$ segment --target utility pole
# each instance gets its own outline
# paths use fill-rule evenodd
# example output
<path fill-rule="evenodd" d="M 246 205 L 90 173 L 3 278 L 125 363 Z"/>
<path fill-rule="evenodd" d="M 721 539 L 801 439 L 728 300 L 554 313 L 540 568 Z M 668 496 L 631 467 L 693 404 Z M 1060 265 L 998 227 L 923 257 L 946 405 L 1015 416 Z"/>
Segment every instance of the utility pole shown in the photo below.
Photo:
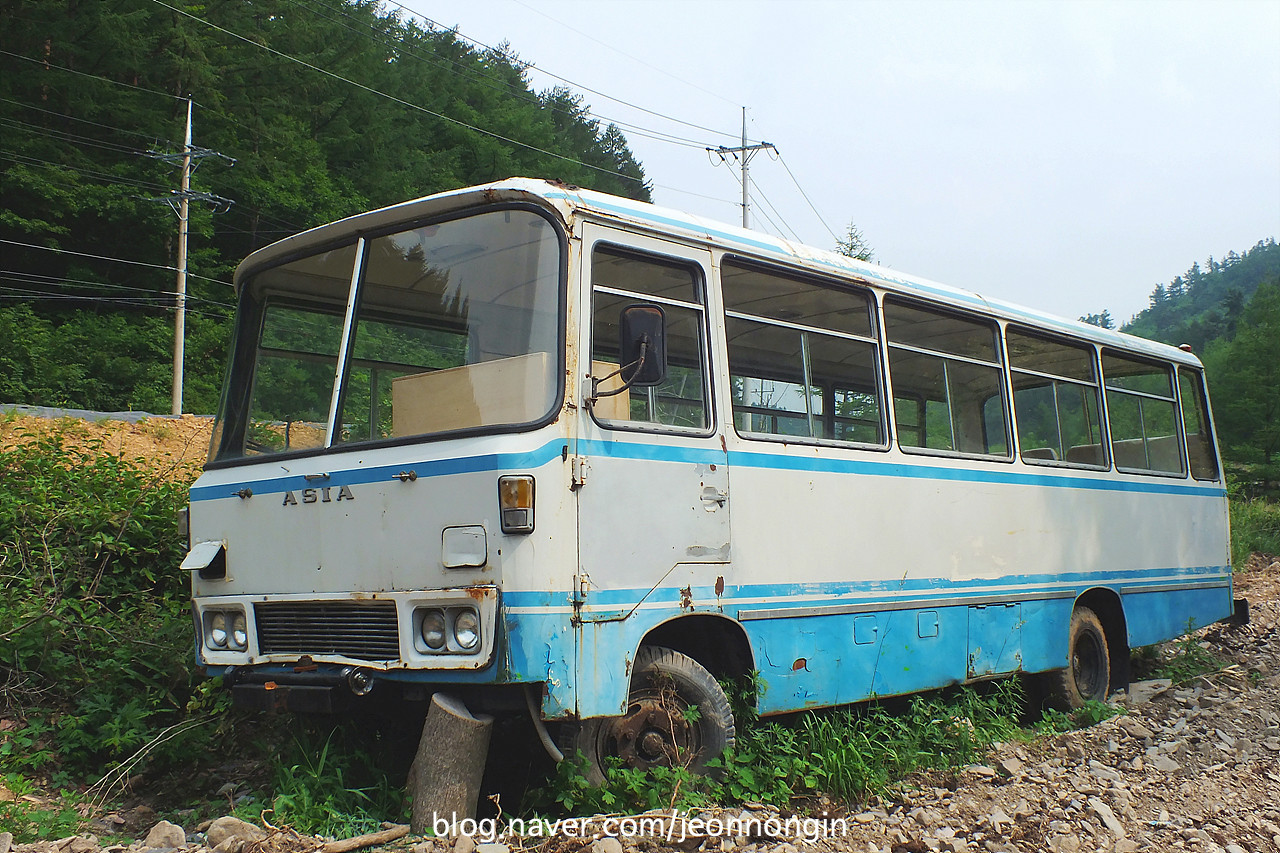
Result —
<path fill-rule="evenodd" d="M 722 162 L 726 154 L 737 156 L 741 154 L 742 216 L 742 228 L 749 228 L 749 164 L 752 157 L 761 150 L 770 149 L 776 152 L 776 148 L 773 144 L 766 142 L 749 145 L 747 141 L 746 120 L 746 106 L 742 108 L 743 115 L 741 145 L 737 147 L 718 146 L 717 148 L 707 148 L 707 151 L 720 154 Z"/>
<path fill-rule="evenodd" d="M 177 215 L 179 221 L 176 284 L 175 327 L 172 376 L 172 414 L 179 417 L 182 413 L 185 349 L 185 322 L 187 265 L 189 226 L 189 200 L 192 154 L 192 122 L 193 102 L 189 97 L 183 151 L 183 158 Z"/>
<path fill-rule="evenodd" d="M 193 147 L 192 119 L 193 100 L 188 98 L 183 150 L 178 155 L 149 152 L 151 156 L 166 162 L 181 161 L 180 189 L 171 196 L 147 199 L 151 201 L 164 201 L 172 207 L 177 215 L 179 225 L 177 250 L 175 304 L 175 326 L 172 375 L 172 414 L 179 417 L 182 413 L 185 352 L 185 329 L 187 290 L 189 221 L 189 202 L 194 199 L 215 204 L 215 212 L 225 211 L 232 204 L 230 200 L 207 193 L 193 193 L 190 188 L 191 175 L 199 161 L 207 156 L 217 156 L 234 165 L 235 160 L 207 149 Z"/>

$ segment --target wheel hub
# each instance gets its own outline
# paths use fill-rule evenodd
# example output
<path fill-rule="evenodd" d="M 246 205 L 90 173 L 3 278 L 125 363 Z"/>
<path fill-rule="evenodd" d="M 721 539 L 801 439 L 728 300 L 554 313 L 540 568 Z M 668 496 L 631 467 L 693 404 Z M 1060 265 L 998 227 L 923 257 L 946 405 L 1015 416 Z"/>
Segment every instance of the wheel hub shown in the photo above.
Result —
<path fill-rule="evenodd" d="M 681 756 L 688 755 L 693 747 L 692 727 L 684 718 L 682 709 L 670 706 L 659 698 L 645 698 L 631 703 L 626 714 L 616 719 L 610 729 L 609 735 L 616 748 L 615 754 L 628 766 L 644 769 L 654 766 L 670 766 L 679 761 Z"/>

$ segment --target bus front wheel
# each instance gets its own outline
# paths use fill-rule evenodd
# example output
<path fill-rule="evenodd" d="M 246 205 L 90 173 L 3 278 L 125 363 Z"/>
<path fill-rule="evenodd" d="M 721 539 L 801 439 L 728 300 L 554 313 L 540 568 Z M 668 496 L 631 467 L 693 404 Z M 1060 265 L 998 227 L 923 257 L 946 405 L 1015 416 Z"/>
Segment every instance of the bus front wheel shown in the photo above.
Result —
<path fill-rule="evenodd" d="M 1050 674 L 1050 693 L 1056 704 L 1073 710 L 1083 707 L 1089 700 L 1104 701 L 1108 695 L 1111 678 L 1111 666 L 1105 629 L 1097 614 L 1089 607 L 1076 607 L 1072 614 L 1069 627 L 1068 666 L 1064 669 Z"/>
<path fill-rule="evenodd" d="M 641 646 L 634 662 L 626 711 L 620 716 L 589 719 L 567 729 L 562 742 L 569 758 L 579 751 L 586 758 L 586 780 L 597 786 L 605 783 L 605 772 L 616 758 L 627 768 L 646 769 L 656 766 L 681 766 L 702 774 L 707 763 L 734 745 L 735 721 L 727 699 L 714 677 L 696 661 L 680 652 L 657 646 Z"/>

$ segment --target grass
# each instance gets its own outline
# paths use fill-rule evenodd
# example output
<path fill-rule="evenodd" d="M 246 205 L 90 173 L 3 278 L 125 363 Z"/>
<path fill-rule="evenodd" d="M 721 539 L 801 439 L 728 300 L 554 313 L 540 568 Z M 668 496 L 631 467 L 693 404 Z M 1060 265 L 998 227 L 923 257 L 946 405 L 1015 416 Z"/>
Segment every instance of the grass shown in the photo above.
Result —
<path fill-rule="evenodd" d="M 30 843 L 44 839 L 62 838 L 79 833 L 83 819 L 77 807 L 80 798 L 65 793 L 56 801 L 48 801 L 34 796 L 36 788 L 27 778 L 15 773 L 4 773 L 0 780 L 15 797 L 13 801 L 0 801 L 0 829 L 13 834 L 13 842 L 19 844 Z M 33 795 L 34 800 L 23 799 Z"/>
<path fill-rule="evenodd" d="M 525 807 L 534 811 L 557 810 L 571 814 L 606 812 L 637 812 L 655 808 L 694 808 L 707 805 L 760 802 L 790 809 L 823 796 L 858 803 L 888 792 L 915 771 L 957 772 L 963 767 L 981 760 L 993 743 L 1027 737 L 1019 722 L 1025 703 L 1020 681 L 1009 679 L 979 688 L 965 687 L 919 695 L 889 703 L 869 703 L 861 707 L 799 713 L 783 721 L 752 721 L 750 714 L 740 717 L 735 750 L 710 764 L 712 775 L 697 777 L 683 768 L 653 768 L 646 772 L 615 766 L 606 769 L 606 785 L 593 789 L 583 778 L 583 764 L 571 759 L 559 764 L 548 786 L 531 791 Z"/>
<path fill-rule="evenodd" d="M 1238 568 L 1244 566 L 1250 554 L 1256 552 L 1280 556 L 1280 504 L 1259 498 L 1233 497 L 1230 502 L 1231 542 L 1232 564 Z"/>

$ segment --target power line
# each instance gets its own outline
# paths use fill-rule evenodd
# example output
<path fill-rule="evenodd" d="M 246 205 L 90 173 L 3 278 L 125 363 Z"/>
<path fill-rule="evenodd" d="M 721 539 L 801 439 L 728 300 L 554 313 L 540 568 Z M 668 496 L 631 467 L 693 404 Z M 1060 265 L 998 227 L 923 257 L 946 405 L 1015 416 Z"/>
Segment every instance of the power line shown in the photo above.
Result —
<path fill-rule="evenodd" d="M 186 100 L 178 96 L 136 85 L 114 80 L 51 63 L 44 59 L 38 59 L 0 49 L 0 54 L 9 56 L 39 65 L 47 69 L 54 69 L 75 75 L 81 76 L 148 93 L 176 100 Z"/>
<path fill-rule="evenodd" d="M 162 0 L 152 0 L 159 5 L 253 46 L 327 76 L 420 112 L 491 138 L 525 149 L 642 185 L 643 180 L 530 145 L 466 123 L 381 91 L 305 61 L 264 44 L 259 43 L 239 34 L 170 5 Z"/>
<path fill-rule="evenodd" d="M 794 184 L 819 221 L 837 243 L 841 240 L 828 225 L 801 186 L 782 156 L 779 152 L 777 160 L 781 163 Z"/>
<path fill-rule="evenodd" d="M 449 73 L 467 77 L 491 90 L 503 92 L 525 102 L 571 118 L 576 116 L 572 111 L 549 104 L 534 92 L 517 87 L 496 76 L 475 70 L 460 62 L 446 57 L 441 61 L 411 49 L 406 49 L 403 42 L 394 42 L 394 36 L 384 31 L 365 31 L 364 27 L 351 26 L 340 22 L 301 0 L 290 0 L 294 5 L 299 6 L 326 20 L 339 25 L 351 32 L 381 46 L 395 47 L 399 53 Z M 581 115 L 624 128 L 636 135 L 671 144 L 697 148 L 705 147 L 706 143 L 607 116 L 588 107 L 581 111 Z M 440 28 L 471 43 L 482 46 L 496 53 L 501 52 L 456 31 Z M 350 13 L 338 11 L 338 15 L 354 23 L 359 23 Z M 679 119 L 654 112 L 671 122 L 682 123 Z M 429 18 L 419 15 L 424 21 L 440 26 Z M 525 67 L 535 67 L 525 63 Z"/>
<path fill-rule="evenodd" d="M 0 238 L 0 243 L 33 249 L 120 263 L 176 272 L 178 267 L 163 265 L 69 250 L 26 243 Z M 188 273 L 189 276 L 232 287 L 231 283 L 215 278 Z"/>
<path fill-rule="evenodd" d="M 540 73 L 573 87 L 650 115 L 678 124 L 724 137 L 734 138 L 734 134 L 675 118 L 610 95 L 606 93 L 581 84 L 526 62 L 524 67 L 534 69 Z M 498 49 L 462 33 L 455 27 L 449 27 L 394 0 L 388 0 L 389 5 L 395 6 L 412 16 L 420 18 L 441 31 L 452 32 L 469 42 L 496 53 L 502 53 Z"/>
<path fill-rule="evenodd" d="M 0 102 L 7 103 L 27 109 L 71 121 L 88 124 L 122 134 L 136 136 L 153 142 L 157 137 L 151 134 L 147 134 L 140 131 L 126 129 L 46 109 L 30 104 L 7 98 L 0 98 Z M 96 79 L 112 82 L 108 78 L 96 77 Z"/>
<path fill-rule="evenodd" d="M 662 68 L 658 67 L 573 27 L 520 0 L 513 0 L 519 5 L 575 33 L 636 62 L 688 86 L 734 106 L 742 106 L 736 102 L 717 93 L 697 85 L 689 81 L 677 76 Z M 734 134 L 722 133 L 721 135 L 732 137 Z"/>
<path fill-rule="evenodd" d="M 58 163 L 0 149 L 0 158 L 7 159 L 27 165 L 58 169 L 63 169 L 81 174 L 111 183 L 155 190 L 165 190 L 164 185 L 142 181 L 125 179 L 104 172 Z"/>
<path fill-rule="evenodd" d="M 57 286 L 61 285 L 138 292 L 148 294 L 157 294 L 166 298 L 175 296 L 176 292 L 166 291 L 156 291 L 152 289 L 80 279 L 74 279 L 18 270 L 0 269 L 0 276 L 8 280 L 40 285 Z M 188 299 L 228 308 L 235 308 L 234 304 L 211 299 L 188 295 Z"/>
<path fill-rule="evenodd" d="M 0 117 L 0 124 L 29 132 L 35 135 L 42 136 L 64 142 L 98 148 L 122 154 L 142 154 L 139 150 L 125 146 L 50 128 L 43 127 L 18 120 L 4 117 Z"/>

